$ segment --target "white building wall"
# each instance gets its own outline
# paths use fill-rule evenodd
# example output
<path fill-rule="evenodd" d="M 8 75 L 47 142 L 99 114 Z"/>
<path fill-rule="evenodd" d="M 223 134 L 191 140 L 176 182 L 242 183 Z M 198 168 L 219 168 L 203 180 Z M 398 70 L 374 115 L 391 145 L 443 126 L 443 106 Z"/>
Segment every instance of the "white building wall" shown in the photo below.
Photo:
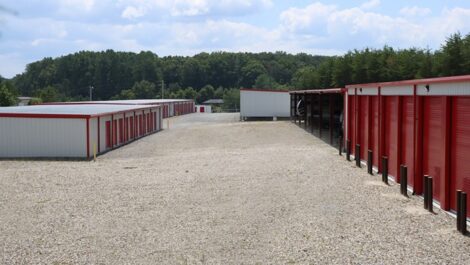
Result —
<path fill-rule="evenodd" d="M 86 157 L 86 119 L 67 119 L 45 118 L 18 118 L 2 117 L 0 120 L 0 130 L 2 134 L 0 138 L 0 157 L 8 158 L 23 157 L 64 157 L 71 158 Z"/>
<path fill-rule="evenodd" d="M 243 117 L 290 117 L 290 94 L 286 92 L 255 91 L 240 90 L 240 115 Z"/>
<path fill-rule="evenodd" d="M 170 117 L 174 116 L 174 103 L 169 103 L 169 115 Z"/>
<path fill-rule="evenodd" d="M 93 154 L 95 146 L 96 146 L 96 151 L 98 155 L 98 125 L 97 123 L 98 119 L 96 118 L 90 118 L 89 121 L 89 147 L 90 157 L 93 157 Z"/>

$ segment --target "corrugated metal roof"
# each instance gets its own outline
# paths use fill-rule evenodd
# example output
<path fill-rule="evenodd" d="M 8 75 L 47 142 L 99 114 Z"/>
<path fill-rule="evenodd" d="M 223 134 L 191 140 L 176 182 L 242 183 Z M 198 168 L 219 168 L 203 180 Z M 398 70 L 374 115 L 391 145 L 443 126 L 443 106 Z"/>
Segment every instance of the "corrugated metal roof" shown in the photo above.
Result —
<path fill-rule="evenodd" d="M 26 106 L 4 107 L 0 107 L 0 114 L 17 114 L 50 115 L 63 115 L 94 116 L 103 114 L 108 113 L 112 113 L 126 111 L 138 110 L 143 108 L 142 106 L 128 105 L 123 105 L 87 104 L 74 105 L 40 105 Z"/>
<path fill-rule="evenodd" d="M 90 104 L 104 104 L 127 105 L 155 105 L 168 103 L 183 102 L 193 102 L 192 100 L 184 99 L 136 99 L 132 100 L 118 100 L 96 101 L 86 101 L 64 102 L 58 102 L 46 103 L 42 105 L 69 105 Z"/>
<path fill-rule="evenodd" d="M 205 104 L 222 104 L 224 103 L 223 99 L 210 99 L 204 102 L 202 103 Z"/>

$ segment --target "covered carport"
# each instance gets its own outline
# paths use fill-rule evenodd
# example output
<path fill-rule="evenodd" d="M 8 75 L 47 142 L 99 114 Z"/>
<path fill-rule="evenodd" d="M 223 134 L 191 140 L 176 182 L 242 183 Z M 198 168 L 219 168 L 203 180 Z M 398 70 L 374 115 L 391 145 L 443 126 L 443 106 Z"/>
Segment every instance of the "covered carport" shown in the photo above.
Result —
<path fill-rule="evenodd" d="M 335 146 L 339 144 L 339 140 L 343 135 L 343 118 L 344 94 L 345 90 L 342 88 L 334 88 L 330 89 L 304 90 L 290 91 L 290 116 L 292 121 L 310 132 L 319 138 L 328 143 Z"/>

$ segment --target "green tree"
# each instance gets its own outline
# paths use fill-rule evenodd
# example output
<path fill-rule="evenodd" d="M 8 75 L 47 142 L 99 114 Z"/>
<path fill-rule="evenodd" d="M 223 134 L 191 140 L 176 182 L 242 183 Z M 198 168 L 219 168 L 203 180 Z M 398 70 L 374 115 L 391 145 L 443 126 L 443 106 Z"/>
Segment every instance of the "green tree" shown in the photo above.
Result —
<path fill-rule="evenodd" d="M 267 74 L 260 74 L 256 79 L 254 86 L 255 88 L 266 89 L 277 89 L 279 85 L 272 77 Z"/>
<path fill-rule="evenodd" d="M 213 87 L 210 85 L 205 85 L 199 92 L 199 94 L 197 98 L 197 102 L 200 104 L 207 100 L 212 99 L 213 99 L 215 91 Z"/>
<path fill-rule="evenodd" d="M 227 89 L 225 92 L 223 99 L 224 101 L 223 105 L 223 109 L 227 111 L 238 111 L 240 108 L 240 90 L 238 89 Z"/>
<path fill-rule="evenodd" d="M 46 102 L 44 103 L 51 102 L 56 102 L 60 101 L 60 98 L 58 90 L 54 87 L 52 86 L 48 86 L 46 87 L 45 87 L 36 91 L 36 97 L 40 98 L 42 102 Z"/>
<path fill-rule="evenodd" d="M 4 82 L 3 81 L 0 85 L 0 106 L 12 106 L 17 104 L 17 96 L 16 96 L 14 91 Z"/>
<path fill-rule="evenodd" d="M 241 70 L 241 78 L 240 85 L 243 87 L 249 88 L 253 86 L 255 82 L 256 79 L 262 74 L 266 74 L 267 72 L 264 66 L 260 62 L 255 60 L 252 60 L 246 64 Z"/>

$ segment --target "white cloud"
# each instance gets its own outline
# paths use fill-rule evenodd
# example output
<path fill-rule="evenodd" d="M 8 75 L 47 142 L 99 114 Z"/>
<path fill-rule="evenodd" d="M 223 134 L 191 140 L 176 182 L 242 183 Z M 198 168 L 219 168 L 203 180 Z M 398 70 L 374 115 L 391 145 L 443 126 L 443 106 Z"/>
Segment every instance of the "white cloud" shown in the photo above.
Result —
<path fill-rule="evenodd" d="M 371 0 L 367 2 L 366 2 L 361 5 L 361 9 L 362 9 L 366 10 L 375 8 L 379 6 L 380 6 L 381 2 L 380 0 Z"/>
<path fill-rule="evenodd" d="M 403 16 L 394 17 L 377 12 L 364 10 L 364 4 L 360 7 L 342 9 L 333 5 L 325 5 L 319 1 L 303 8 L 292 8 L 285 11 L 280 15 L 281 26 L 289 34 L 311 40 L 316 45 L 330 45 L 338 48 L 349 49 L 369 47 L 380 47 L 384 45 L 390 45 L 394 47 L 404 48 L 412 46 L 438 48 L 448 35 L 457 31 L 468 32 L 470 28 L 468 21 L 470 14 L 470 9 L 458 8 L 443 10 L 441 14 L 424 20 L 417 20 L 407 15 L 429 14 L 430 10 L 415 8 L 402 9 Z M 370 7 L 380 2 L 371 0 L 366 7 Z"/>
<path fill-rule="evenodd" d="M 121 17 L 128 19 L 133 19 L 138 18 L 144 16 L 146 12 L 144 8 L 142 7 L 137 8 L 133 6 L 127 6 L 122 13 Z"/>
<path fill-rule="evenodd" d="M 400 14 L 404 16 L 413 17 L 420 16 L 424 16 L 428 15 L 432 13 L 431 9 L 427 8 L 422 8 L 415 6 L 411 7 L 405 7 L 400 10 Z"/>
<path fill-rule="evenodd" d="M 223 16 L 241 16 L 255 12 L 272 6 L 272 0 L 158 0 L 154 1 L 134 0 L 119 0 L 116 5 L 119 7 L 124 7 L 124 11 L 122 13 L 122 17 L 129 18 L 135 18 L 134 14 L 138 14 L 139 16 L 149 15 L 149 18 L 157 14 L 165 16 L 169 15 L 173 17 L 187 17 L 210 16 L 220 17 Z"/>
<path fill-rule="evenodd" d="M 60 0 L 62 1 L 58 1 L 59 9 L 59 13 L 67 15 L 72 15 L 77 13 L 78 12 L 88 12 L 92 10 L 95 6 L 95 1 L 93 0 Z"/>

